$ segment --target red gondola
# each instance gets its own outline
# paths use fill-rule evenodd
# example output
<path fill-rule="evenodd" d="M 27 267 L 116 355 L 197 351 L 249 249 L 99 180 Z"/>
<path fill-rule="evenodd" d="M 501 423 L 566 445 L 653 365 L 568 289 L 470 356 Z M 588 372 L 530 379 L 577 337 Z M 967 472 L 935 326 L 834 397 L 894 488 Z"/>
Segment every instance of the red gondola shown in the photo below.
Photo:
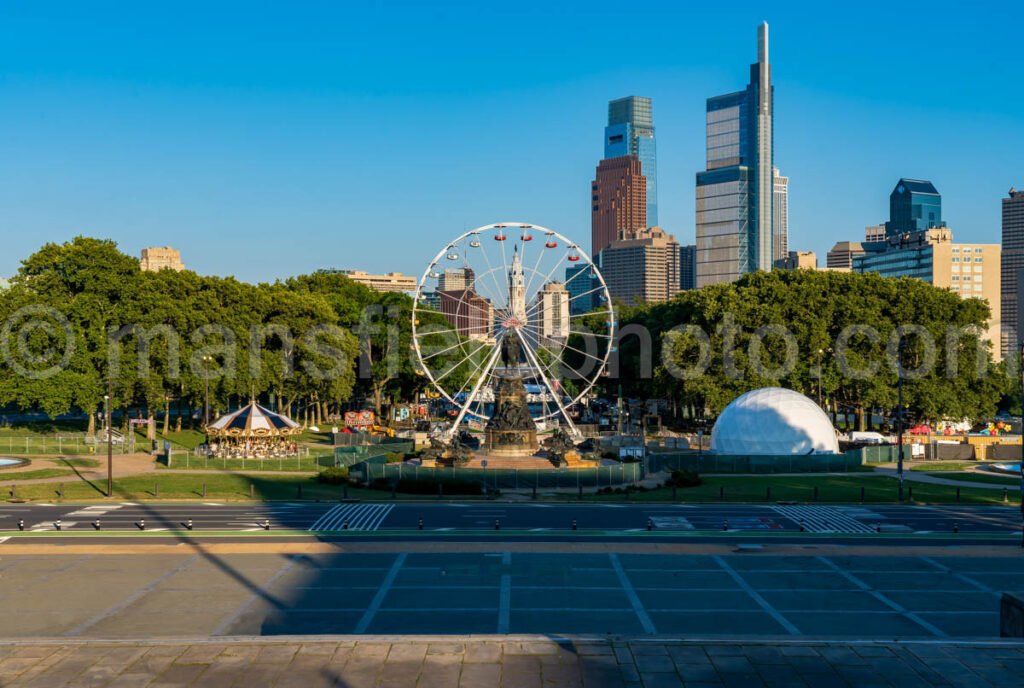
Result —
<path fill-rule="evenodd" d="M 571 262 L 575 262 L 580 260 L 580 256 L 575 254 L 568 256 L 568 260 Z"/>
<path fill-rule="evenodd" d="M 545 247 L 550 249 L 551 248 L 556 248 L 558 244 L 554 241 L 552 240 L 545 243 Z"/>
<path fill-rule="evenodd" d="M 525 234 L 521 236 L 521 240 L 525 242 L 532 241 L 532 236 L 528 234 Z"/>
<path fill-rule="evenodd" d="M 504 233 L 503 232 L 494 236 L 494 240 L 499 241 L 505 241 L 506 237 Z"/>

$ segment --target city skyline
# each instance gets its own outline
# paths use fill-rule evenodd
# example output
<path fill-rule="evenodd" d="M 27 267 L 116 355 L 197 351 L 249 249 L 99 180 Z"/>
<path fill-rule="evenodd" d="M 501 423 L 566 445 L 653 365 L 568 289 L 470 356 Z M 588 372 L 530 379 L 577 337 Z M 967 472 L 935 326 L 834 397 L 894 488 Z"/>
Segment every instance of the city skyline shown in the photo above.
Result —
<path fill-rule="evenodd" d="M 0 131 L 9 154 L 0 162 L 5 246 L 0 275 L 8 278 L 40 244 L 83 234 L 114 239 L 131 255 L 148 246 L 174 245 L 190 269 L 260 282 L 329 266 L 419 275 L 435 245 L 461 228 L 510 219 L 551 225 L 586 246 L 588 214 L 582 202 L 599 149 L 592 132 L 606 124 L 607 102 L 633 93 L 651 97 L 658 114 L 658 223 L 685 245 L 694 242 L 692 175 L 703 167 L 703 101 L 743 83 L 752 28 L 766 19 L 771 25 L 777 115 L 775 164 L 794 181 L 790 209 L 790 248 L 824 254 L 837 241 L 856 239 L 885 213 L 884 197 L 895 177 L 930 179 L 944 192 L 944 218 L 962 241 L 998 242 L 1001 200 L 1010 186 L 1024 187 L 1022 95 L 999 85 L 1011 82 L 1013 8 L 1001 11 L 999 23 L 950 7 L 923 17 L 897 6 L 843 22 L 843 32 L 825 32 L 797 8 L 765 11 L 753 4 L 695 12 L 655 2 L 649 40 L 628 54 L 596 55 L 564 31 L 570 25 L 586 38 L 614 12 L 610 5 L 582 11 L 548 10 L 526 47 L 480 55 L 454 37 L 464 32 L 526 27 L 531 12 L 408 8 L 405 18 L 382 26 L 373 8 L 303 17 L 257 6 L 250 14 L 220 8 L 197 23 L 197 9 L 186 6 L 176 17 L 73 7 L 48 17 L 29 5 L 3 10 L 5 88 L 12 104 L 2 116 Z M 931 53 L 924 86 L 909 89 L 892 67 L 919 52 L 892 39 L 912 24 L 923 31 L 951 36 L 964 50 Z M 437 34 L 413 61 L 407 43 L 424 25 Z M 854 47 L 881 42 L 895 47 L 882 56 Z M 291 251 L 268 248 L 281 234 L 295 238 Z M 382 39 L 397 51 L 371 65 L 387 51 L 372 45 Z M 348 20 L 364 27 L 365 36 L 353 37 Z M 396 239 L 381 251 L 378 238 L 383 232 Z M 922 92 L 943 92 L 941 101 L 920 99 Z M 444 175 L 431 174 L 443 156 Z"/>

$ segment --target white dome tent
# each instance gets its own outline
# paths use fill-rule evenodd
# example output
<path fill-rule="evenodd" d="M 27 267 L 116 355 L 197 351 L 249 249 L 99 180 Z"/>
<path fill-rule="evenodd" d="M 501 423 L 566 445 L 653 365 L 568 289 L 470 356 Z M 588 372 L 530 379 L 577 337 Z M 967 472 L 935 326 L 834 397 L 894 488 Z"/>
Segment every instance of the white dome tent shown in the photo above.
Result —
<path fill-rule="evenodd" d="M 839 454 L 839 448 L 836 433 L 828 416 L 814 401 L 799 393 L 783 388 L 771 387 L 751 391 L 735 399 L 723 410 L 712 431 L 711 451 L 718 454 L 737 455 L 778 455 Z"/>

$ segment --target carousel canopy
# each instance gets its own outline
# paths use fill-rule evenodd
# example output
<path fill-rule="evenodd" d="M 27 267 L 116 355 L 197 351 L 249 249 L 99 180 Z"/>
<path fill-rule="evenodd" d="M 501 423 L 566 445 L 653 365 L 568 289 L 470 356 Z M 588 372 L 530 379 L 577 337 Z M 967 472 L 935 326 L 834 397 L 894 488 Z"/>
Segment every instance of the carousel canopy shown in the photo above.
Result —
<path fill-rule="evenodd" d="M 211 436 L 246 437 L 279 436 L 285 436 L 301 432 L 302 426 L 289 418 L 271 411 L 252 401 L 247 406 L 221 417 L 206 427 L 207 434 Z"/>

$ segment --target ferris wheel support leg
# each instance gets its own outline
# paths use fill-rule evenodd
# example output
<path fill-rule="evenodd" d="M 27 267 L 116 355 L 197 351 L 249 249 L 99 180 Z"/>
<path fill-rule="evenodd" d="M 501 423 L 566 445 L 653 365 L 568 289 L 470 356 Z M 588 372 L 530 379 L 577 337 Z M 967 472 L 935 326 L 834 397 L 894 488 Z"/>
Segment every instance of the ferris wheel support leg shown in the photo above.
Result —
<path fill-rule="evenodd" d="M 522 346 L 527 358 L 531 364 L 535 366 L 545 385 L 551 393 L 559 409 L 569 428 L 571 437 L 580 438 L 582 435 L 571 419 L 566 409 L 562 403 L 559 393 L 545 374 L 544 370 L 535 356 L 532 349 L 519 329 L 515 327 L 515 332 L 520 339 Z"/>
<path fill-rule="evenodd" d="M 460 411 L 447 434 L 449 438 L 455 436 L 467 412 L 497 361 L 501 351 L 500 340 L 480 374 L 480 376 L 467 398 L 466 403 L 461 407 Z"/>

